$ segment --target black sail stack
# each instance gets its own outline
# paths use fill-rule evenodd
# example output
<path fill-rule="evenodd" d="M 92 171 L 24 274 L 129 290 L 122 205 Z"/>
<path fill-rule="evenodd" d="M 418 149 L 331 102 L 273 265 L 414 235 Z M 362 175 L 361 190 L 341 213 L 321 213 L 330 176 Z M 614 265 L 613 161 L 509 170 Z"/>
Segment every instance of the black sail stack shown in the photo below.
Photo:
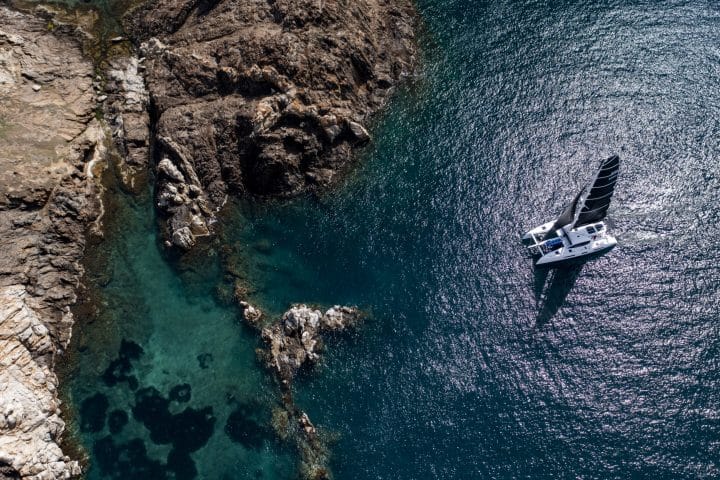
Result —
<path fill-rule="evenodd" d="M 593 223 L 602 220 L 607 213 L 617 180 L 619 172 L 620 161 L 619 156 L 615 155 L 602 162 L 599 170 L 586 197 L 582 203 L 582 207 L 573 226 L 580 226 Z"/>
<path fill-rule="evenodd" d="M 601 161 L 590 182 L 586 184 L 555 220 L 544 223 L 526 232 L 522 237 L 523 242 L 530 241 L 528 248 L 535 259 L 535 266 L 555 268 L 605 254 L 617 245 L 617 239 L 611 235 L 604 220 L 607 214 L 619 175 L 620 159 L 615 155 L 605 160 Z"/>
<path fill-rule="evenodd" d="M 556 231 L 568 225 L 572 228 L 598 222 L 604 218 L 608 210 L 618 176 L 620 161 L 619 156 L 615 155 L 602 161 L 598 171 L 591 184 L 588 192 L 583 200 L 583 196 L 588 187 L 583 188 L 557 219 L 542 239 L 546 240 L 557 236 Z"/>

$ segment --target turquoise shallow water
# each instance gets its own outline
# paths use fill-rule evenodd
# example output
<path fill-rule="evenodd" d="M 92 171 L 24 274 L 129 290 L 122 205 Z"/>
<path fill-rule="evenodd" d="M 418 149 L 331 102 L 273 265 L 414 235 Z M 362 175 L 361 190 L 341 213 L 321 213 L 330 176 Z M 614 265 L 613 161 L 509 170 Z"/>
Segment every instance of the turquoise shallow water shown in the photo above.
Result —
<path fill-rule="evenodd" d="M 720 134 L 720 7 L 710 2 L 483 2 L 424 0 L 418 3 L 427 28 L 425 73 L 415 85 L 400 94 L 378 125 L 361 167 L 338 190 L 320 199 L 300 199 L 286 204 L 236 205 L 224 222 L 223 240 L 246 255 L 246 271 L 261 305 L 278 313 L 294 301 L 359 304 L 373 314 L 358 334 L 331 343 L 324 367 L 297 384 L 298 402 L 316 423 L 340 434 L 332 464 L 338 479 L 515 478 L 717 478 L 720 474 L 720 318 L 720 217 L 716 209 L 720 180 L 718 157 Z M 259 440 L 236 442 L 223 429 L 231 413 L 248 403 L 262 413 L 275 401 L 269 383 L 251 356 L 257 340 L 237 325 L 234 311 L 212 299 L 220 270 L 189 268 L 180 277 L 157 252 L 154 227 L 143 205 L 136 205 L 122 235 L 112 235 L 104 248 L 118 257 L 103 298 L 116 320 L 91 324 L 84 331 L 121 332 L 110 349 L 105 342 L 82 353 L 72 393 L 75 405 L 99 391 L 126 407 L 136 401 L 128 386 L 108 388 L 99 377 L 118 351 L 119 338 L 132 339 L 146 351 L 135 363 L 140 386 L 154 385 L 165 396 L 174 385 L 191 384 L 193 409 L 213 406 L 214 430 L 207 444 L 191 454 L 201 478 L 246 478 L 260 470 L 266 478 L 292 478 L 292 454 L 283 451 L 261 427 L 263 415 L 239 424 Z M 622 157 L 622 174 L 610 214 L 620 244 L 611 254 L 580 267 L 547 274 L 534 271 L 517 240 L 523 230 L 552 218 L 575 193 L 599 159 L 614 153 Z M 142 438 L 151 457 L 165 460 L 170 446 L 154 446 L 147 429 L 131 419 L 132 438 Z M 195 357 L 211 350 L 217 366 L 201 369 Z M 107 434 L 84 433 L 87 446 Z M 148 306 L 161 297 L 164 307 Z"/>
<path fill-rule="evenodd" d="M 177 263 L 162 255 L 149 193 L 134 199 L 118 191 L 112 195 L 120 202 L 111 205 L 114 218 L 108 220 L 107 242 L 91 248 L 88 283 L 99 292 L 92 307 L 80 309 L 73 344 L 68 395 L 78 414 L 73 426 L 91 457 L 88 479 L 167 478 L 212 478 L 225 479 L 258 478 L 258 472 L 264 472 L 265 478 L 288 478 L 293 474 L 295 461 L 287 449 L 278 444 L 268 424 L 276 397 L 267 376 L 256 366 L 254 349 L 258 346 L 256 336 L 241 326 L 234 309 L 218 302 L 216 288 L 221 275 L 217 256 L 212 251 L 195 258 L 194 262 Z"/>

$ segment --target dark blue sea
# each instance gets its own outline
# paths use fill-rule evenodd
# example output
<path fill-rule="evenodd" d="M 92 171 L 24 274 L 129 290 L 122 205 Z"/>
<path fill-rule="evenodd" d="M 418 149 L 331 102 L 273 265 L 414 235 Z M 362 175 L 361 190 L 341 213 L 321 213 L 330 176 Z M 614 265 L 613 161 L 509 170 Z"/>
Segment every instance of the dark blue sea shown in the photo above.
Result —
<path fill-rule="evenodd" d="M 119 191 L 112 192 L 106 239 L 90 247 L 87 280 L 94 297 L 79 309 L 66 396 L 75 414 L 73 426 L 92 463 L 88 479 L 295 479 L 296 453 L 269 431 L 270 412 L 278 401 L 276 387 L 255 358 L 258 336 L 242 325 L 233 306 L 222 301 L 223 259 L 233 258 L 253 288 L 252 300 L 272 315 L 297 302 L 357 304 L 371 314 L 356 334 L 330 341 L 323 365 L 294 385 L 297 404 L 334 440 L 332 467 L 336 479 L 720 479 L 720 38 L 720 3 L 709 1 L 518 1 L 418 0 L 422 20 L 423 65 L 417 78 L 401 90 L 374 126 L 372 144 L 360 153 L 359 167 L 334 190 L 318 198 L 234 204 L 224 212 L 220 241 L 193 260 L 180 261 L 163 254 L 149 195 L 134 198 Z M 621 175 L 608 218 L 620 244 L 609 254 L 580 266 L 554 271 L 536 271 L 518 239 L 524 231 L 557 215 L 591 176 L 600 160 L 613 154 L 621 155 Z"/>

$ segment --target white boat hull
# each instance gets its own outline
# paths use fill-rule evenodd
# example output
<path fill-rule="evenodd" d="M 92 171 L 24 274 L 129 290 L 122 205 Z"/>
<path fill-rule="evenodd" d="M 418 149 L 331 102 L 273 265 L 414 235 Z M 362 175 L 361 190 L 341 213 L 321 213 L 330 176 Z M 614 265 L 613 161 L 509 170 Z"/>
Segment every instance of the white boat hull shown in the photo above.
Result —
<path fill-rule="evenodd" d="M 523 241 L 531 241 L 529 249 L 536 258 L 536 265 L 549 267 L 558 266 L 591 257 L 601 255 L 609 251 L 617 245 L 617 240 L 607 232 L 607 228 L 603 221 L 594 224 L 578 227 L 571 230 L 558 229 L 552 239 L 544 240 L 545 236 L 550 232 L 554 222 L 548 222 L 529 231 L 522 237 Z"/>

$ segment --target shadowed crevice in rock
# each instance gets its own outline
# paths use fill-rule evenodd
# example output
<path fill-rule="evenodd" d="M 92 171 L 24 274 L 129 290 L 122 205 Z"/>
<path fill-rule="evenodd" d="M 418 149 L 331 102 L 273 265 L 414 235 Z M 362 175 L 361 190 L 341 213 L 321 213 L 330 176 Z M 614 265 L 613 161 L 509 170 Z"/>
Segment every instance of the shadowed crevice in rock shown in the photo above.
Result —
<path fill-rule="evenodd" d="M 4 462 L 0 462 L 0 480 L 20 480 L 21 477 L 18 471 L 11 466 Z"/>

